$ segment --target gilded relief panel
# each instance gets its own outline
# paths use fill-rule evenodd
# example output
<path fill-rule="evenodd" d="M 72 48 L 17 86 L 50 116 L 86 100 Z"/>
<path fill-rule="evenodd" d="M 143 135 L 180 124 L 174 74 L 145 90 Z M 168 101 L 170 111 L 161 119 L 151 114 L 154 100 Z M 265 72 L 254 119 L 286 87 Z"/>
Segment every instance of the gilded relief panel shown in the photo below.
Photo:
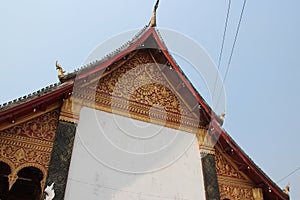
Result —
<path fill-rule="evenodd" d="M 252 187 L 243 185 L 234 185 L 236 184 L 231 185 L 225 182 L 223 183 L 219 183 L 220 195 L 221 199 L 225 199 L 240 200 L 255 200 L 253 196 Z"/>
<path fill-rule="evenodd" d="M 0 132 L 0 160 L 6 163 L 10 166 L 11 170 L 11 174 L 9 176 L 9 187 L 11 188 L 14 183 L 17 179 L 17 175 L 20 170 L 25 167 L 35 167 L 41 170 L 44 176 L 44 178 L 41 184 L 42 189 L 45 181 L 49 164 L 52 148 L 57 126 L 59 114 L 59 110 L 57 109 L 46 113 L 28 121 L 18 124 L 10 128 L 4 130 Z"/>
<path fill-rule="evenodd" d="M 239 171 L 237 167 L 225 154 L 221 153 L 221 151 L 217 146 L 215 153 L 216 166 L 219 185 L 220 195 L 221 199 L 235 199 L 252 200 L 256 200 L 253 196 L 253 192 L 254 184 L 248 179 L 246 175 Z"/>
<path fill-rule="evenodd" d="M 161 68 L 152 55 L 150 50 L 140 50 L 133 53 L 131 57 L 126 62 L 122 62 L 120 65 L 114 64 L 103 73 L 101 78 L 95 79 L 94 82 L 82 86 L 73 93 L 73 99 L 83 99 L 82 103 L 86 106 L 131 117 L 136 119 L 168 126 L 172 128 L 179 128 L 187 131 L 196 133 L 196 131 L 199 127 L 200 114 L 195 114 L 187 105 L 183 98 L 179 94 L 174 86 L 169 81 L 163 72 Z M 166 70 L 174 70 L 168 67 Z"/>
<path fill-rule="evenodd" d="M 190 115 L 187 109 L 183 110 L 180 105 L 184 106 L 183 102 L 179 102 L 179 101 L 176 97 L 176 93 L 171 86 L 163 76 L 161 71 L 151 57 L 150 53 L 147 53 L 143 51 L 139 51 L 136 55 L 123 65 L 114 70 L 114 71 L 103 78 L 98 82 L 97 94 L 106 94 L 113 97 L 118 98 L 123 98 L 131 102 L 141 103 L 148 106 L 152 106 L 155 104 L 159 104 L 165 108 L 167 112 L 173 112 L 179 114 L 185 111 L 184 115 Z"/>

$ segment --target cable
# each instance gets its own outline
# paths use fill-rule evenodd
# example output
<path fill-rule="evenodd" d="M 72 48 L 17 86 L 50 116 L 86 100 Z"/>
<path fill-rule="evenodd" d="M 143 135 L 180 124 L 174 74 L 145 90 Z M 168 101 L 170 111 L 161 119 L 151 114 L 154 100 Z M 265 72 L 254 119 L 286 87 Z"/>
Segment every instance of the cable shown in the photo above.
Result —
<path fill-rule="evenodd" d="M 231 0 L 229 0 L 228 3 L 226 18 L 224 28 L 223 36 L 222 41 L 221 48 L 218 60 L 218 71 L 220 68 L 220 66 L 222 58 L 223 52 L 225 41 L 227 29 L 229 16 L 231 4 Z M 217 77 L 218 77 L 217 74 L 215 79 L 214 86 L 212 97 L 214 97 L 216 87 Z"/>
<path fill-rule="evenodd" d="M 227 66 L 225 75 L 223 81 L 221 90 L 219 94 L 216 106 L 216 110 L 217 108 L 218 107 L 221 94 L 221 92 L 224 86 L 224 84 L 226 80 L 229 70 L 233 55 L 236 44 L 237 38 L 238 38 L 238 34 L 240 29 L 240 27 L 242 20 L 246 4 L 247 0 L 244 0 L 243 6 L 241 11 L 239 20 L 235 36 L 233 44 L 230 55 Z"/>
<path fill-rule="evenodd" d="M 277 184 L 284 180 L 295 173 L 299 170 L 300 170 L 300 167 L 299 167 L 284 177 L 277 181 Z"/>

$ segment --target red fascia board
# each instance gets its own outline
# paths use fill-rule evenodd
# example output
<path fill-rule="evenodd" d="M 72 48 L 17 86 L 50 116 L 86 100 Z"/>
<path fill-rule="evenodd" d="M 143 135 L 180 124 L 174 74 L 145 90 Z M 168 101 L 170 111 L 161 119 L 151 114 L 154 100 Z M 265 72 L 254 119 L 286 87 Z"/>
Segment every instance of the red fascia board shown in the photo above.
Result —
<path fill-rule="evenodd" d="M 205 111 L 207 113 L 208 113 L 212 120 L 215 119 L 215 115 L 212 111 L 210 107 L 204 102 L 204 100 L 199 94 L 193 87 L 190 82 L 187 79 L 180 68 L 179 67 L 175 62 L 172 57 L 169 53 L 167 49 L 157 33 L 154 28 L 152 29 L 153 35 L 160 48 L 164 54 L 171 65 L 175 70 L 179 76 L 180 78 L 188 88 L 191 93 L 196 97 L 198 102 Z"/>
<path fill-rule="evenodd" d="M 130 53 L 131 52 L 133 51 L 140 45 L 150 36 L 152 28 L 150 28 L 138 39 L 126 49 L 109 59 L 100 64 L 93 69 L 90 70 L 77 76 L 76 79 L 81 79 L 94 73 L 96 73 L 111 65 L 112 64 Z"/>
<path fill-rule="evenodd" d="M 0 112 L 0 116 L 3 116 L 0 118 L 0 122 L 7 120 L 10 116 L 18 117 L 19 116 L 25 114 L 29 112 L 36 106 L 40 105 L 44 103 L 52 103 L 57 100 L 64 97 L 62 96 L 67 92 L 71 92 L 73 88 L 73 84 L 69 84 L 57 90 L 50 92 L 49 93 L 42 96 L 36 98 L 27 102 L 25 102 L 21 104 Z"/>

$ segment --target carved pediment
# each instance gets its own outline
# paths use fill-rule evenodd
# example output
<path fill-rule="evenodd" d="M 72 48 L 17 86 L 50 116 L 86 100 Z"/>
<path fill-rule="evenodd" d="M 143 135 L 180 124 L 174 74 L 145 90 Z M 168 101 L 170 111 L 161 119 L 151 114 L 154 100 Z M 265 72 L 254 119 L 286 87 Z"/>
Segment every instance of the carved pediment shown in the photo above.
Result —
<path fill-rule="evenodd" d="M 76 80 L 75 81 L 72 98 L 79 102 L 78 107 L 86 106 L 105 111 L 119 114 L 143 121 L 150 122 L 174 128 L 196 133 L 198 128 L 204 128 L 208 123 L 207 115 L 202 112 L 198 102 L 192 94 L 187 92 L 184 84 L 179 78 L 176 71 L 172 67 L 167 64 L 161 64 L 167 61 L 162 52 L 156 49 L 140 49 L 134 51 L 110 65 L 101 71 L 86 77 Z M 66 107 L 63 111 L 69 110 Z M 61 114 L 67 116 L 67 114 Z"/>
<path fill-rule="evenodd" d="M 228 158 L 218 150 L 216 152 L 216 167 L 218 176 L 220 176 L 232 178 L 244 180 L 247 180 L 232 162 L 230 162 Z"/>
<path fill-rule="evenodd" d="M 254 185 L 252 182 L 243 172 L 239 171 L 238 167 L 234 164 L 234 160 L 230 160 L 230 158 L 223 153 L 222 154 L 222 150 L 217 147 L 216 148 L 215 155 L 216 163 L 216 167 L 219 185 L 221 199 L 226 199 L 224 198 L 233 199 L 241 199 L 254 200 L 252 189 L 253 189 Z"/>

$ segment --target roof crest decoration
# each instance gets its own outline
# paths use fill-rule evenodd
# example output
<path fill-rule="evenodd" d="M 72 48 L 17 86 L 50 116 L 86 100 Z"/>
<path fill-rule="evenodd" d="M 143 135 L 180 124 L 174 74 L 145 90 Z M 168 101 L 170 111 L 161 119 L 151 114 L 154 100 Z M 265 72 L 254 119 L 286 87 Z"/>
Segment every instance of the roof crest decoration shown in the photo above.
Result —
<path fill-rule="evenodd" d="M 154 9 L 152 15 L 152 17 L 150 23 L 149 23 L 151 27 L 156 27 L 156 12 L 159 4 L 159 0 L 157 0 L 156 5 L 155 3 Z"/>

